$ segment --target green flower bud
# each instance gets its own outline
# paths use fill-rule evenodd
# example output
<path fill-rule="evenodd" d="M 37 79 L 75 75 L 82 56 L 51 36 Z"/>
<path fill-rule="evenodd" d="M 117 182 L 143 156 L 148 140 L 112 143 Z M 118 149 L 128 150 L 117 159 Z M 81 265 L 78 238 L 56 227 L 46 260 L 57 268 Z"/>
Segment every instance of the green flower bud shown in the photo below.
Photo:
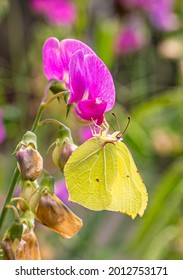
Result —
<path fill-rule="evenodd" d="M 65 165 L 68 159 L 73 152 L 77 147 L 73 142 L 70 131 L 68 128 L 62 127 L 64 128 L 61 128 L 58 134 L 58 136 L 54 144 L 55 144 L 55 147 L 52 154 L 52 158 L 55 165 L 57 167 L 62 171 L 63 171 Z"/>
<path fill-rule="evenodd" d="M 56 145 L 53 151 L 52 156 L 53 161 L 56 167 L 58 167 L 62 172 L 64 168 L 64 167 L 70 156 L 77 147 L 74 143 L 69 140 L 71 139 L 65 139 L 65 141 L 61 144 L 63 145 L 57 144 Z"/>
<path fill-rule="evenodd" d="M 27 204 L 29 204 L 29 201 L 31 197 L 33 194 L 34 193 L 35 193 L 39 186 L 37 182 L 38 181 L 34 181 L 26 180 L 27 181 L 23 181 L 22 190 L 20 194 L 20 197 L 24 199 L 27 203 L 26 204 L 23 200 L 19 200 L 18 203 L 18 209 L 24 212 L 29 208 Z"/>
<path fill-rule="evenodd" d="M 28 147 L 23 146 L 22 145 L 16 153 L 16 157 L 18 162 L 18 167 L 24 180 L 29 180 L 33 181 L 37 179 L 37 177 L 41 174 L 43 167 L 43 160 L 39 152 L 29 145 Z"/>

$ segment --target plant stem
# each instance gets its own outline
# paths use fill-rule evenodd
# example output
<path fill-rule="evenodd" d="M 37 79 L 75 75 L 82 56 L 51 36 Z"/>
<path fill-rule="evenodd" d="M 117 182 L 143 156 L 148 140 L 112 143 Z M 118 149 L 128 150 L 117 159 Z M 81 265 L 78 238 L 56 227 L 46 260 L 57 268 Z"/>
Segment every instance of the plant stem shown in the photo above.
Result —
<path fill-rule="evenodd" d="M 14 172 L 11 183 L 10 188 L 5 201 L 1 214 L 0 219 L 0 232 L 4 221 L 8 208 L 5 206 L 10 203 L 13 193 L 15 187 L 20 177 L 20 173 L 17 167 L 16 167 L 14 171 Z M 32 126 L 31 130 L 34 134 L 36 130 L 37 130 L 39 122 L 42 116 L 43 111 L 47 105 L 49 105 L 51 102 L 46 103 L 47 95 L 48 97 L 48 92 L 51 86 L 55 81 L 51 80 L 47 85 L 44 92 L 42 100 L 37 113 L 36 117 Z M 52 97 L 50 100 L 52 101 Z"/>
<path fill-rule="evenodd" d="M 4 219 L 6 215 L 8 208 L 7 210 L 6 205 L 10 203 L 14 189 L 16 184 L 19 179 L 20 175 L 18 168 L 16 166 L 13 176 L 12 181 L 10 187 L 9 192 L 6 198 L 1 214 L 0 219 L 0 230 L 3 224 L 4 220 Z"/>

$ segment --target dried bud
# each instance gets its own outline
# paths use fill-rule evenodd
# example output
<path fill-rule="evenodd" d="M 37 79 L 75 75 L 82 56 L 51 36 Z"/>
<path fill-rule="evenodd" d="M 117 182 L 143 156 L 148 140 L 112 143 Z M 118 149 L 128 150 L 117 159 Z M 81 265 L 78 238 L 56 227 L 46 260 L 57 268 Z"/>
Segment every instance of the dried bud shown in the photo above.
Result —
<path fill-rule="evenodd" d="M 56 166 L 62 171 L 63 171 L 65 165 L 70 156 L 77 147 L 74 143 L 69 140 L 71 139 L 67 139 L 61 144 L 63 145 L 56 144 L 54 151 L 53 149 L 52 158 L 55 165 Z"/>
<path fill-rule="evenodd" d="M 11 238 L 6 238 L 2 241 L 1 245 L 3 250 L 5 260 L 39 260 L 41 259 L 39 247 L 38 243 L 37 238 L 33 230 L 33 229 L 30 230 L 22 234 L 22 237 L 20 241 L 17 237 L 13 240 L 9 239 Z"/>
<path fill-rule="evenodd" d="M 23 226 L 19 221 L 14 221 L 5 234 L 1 243 L 1 246 L 3 250 L 5 260 L 14 260 L 16 259 L 16 255 L 17 249 L 19 245 L 21 238 L 22 238 Z"/>
<path fill-rule="evenodd" d="M 64 238 L 70 238 L 72 237 L 81 229 L 82 225 L 82 220 L 71 211 L 69 210 L 65 204 L 61 202 L 61 201 L 55 194 L 51 194 L 47 189 L 44 190 L 40 196 L 38 202 L 38 192 L 34 194 L 31 198 L 30 203 L 31 210 L 34 211 L 37 220 L 44 225 L 48 227 L 59 234 Z M 35 201 L 32 205 L 32 200 L 37 201 L 37 207 L 33 209 L 31 206 L 36 205 Z"/>
<path fill-rule="evenodd" d="M 30 211 L 25 211 L 21 217 L 19 221 L 14 221 L 10 227 L 5 234 L 2 241 L 1 246 L 3 250 L 4 259 L 9 260 L 41 260 L 38 242 L 35 234 L 33 230 L 34 226 L 34 214 Z"/>
<path fill-rule="evenodd" d="M 16 255 L 16 260 L 41 260 L 41 258 L 39 246 L 36 235 L 35 234 L 32 228 L 30 231 L 25 231 L 25 233 L 23 233 L 22 238 L 19 244 Z"/>
<path fill-rule="evenodd" d="M 16 153 L 16 157 L 18 162 L 18 166 L 20 170 L 22 177 L 24 180 L 28 180 L 35 181 L 42 171 L 43 167 L 43 160 L 39 152 L 29 145 L 28 147 L 23 146 L 22 145 Z"/>

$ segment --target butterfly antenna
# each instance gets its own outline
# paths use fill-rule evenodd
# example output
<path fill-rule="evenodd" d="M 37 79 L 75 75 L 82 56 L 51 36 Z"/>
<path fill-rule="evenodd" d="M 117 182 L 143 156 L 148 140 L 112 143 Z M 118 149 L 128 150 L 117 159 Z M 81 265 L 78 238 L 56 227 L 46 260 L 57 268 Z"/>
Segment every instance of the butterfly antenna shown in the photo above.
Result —
<path fill-rule="evenodd" d="M 130 123 L 130 117 L 128 117 L 128 122 L 123 132 L 122 133 L 122 137 L 124 135 Z"/>
<path fill-rule="evenodd" d="M 121 131 L 121 130 L 118 119 L 117 118 L 115 114 L 113 112 L 112 114 L 116 121 L 118 128 L 119 131 Z"/>

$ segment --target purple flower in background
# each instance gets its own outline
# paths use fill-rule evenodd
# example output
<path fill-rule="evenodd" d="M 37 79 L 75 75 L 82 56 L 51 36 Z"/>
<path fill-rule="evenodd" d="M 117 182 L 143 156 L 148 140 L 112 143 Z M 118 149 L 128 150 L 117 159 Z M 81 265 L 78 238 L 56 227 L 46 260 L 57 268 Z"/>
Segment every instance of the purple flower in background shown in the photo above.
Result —
<path fill-rule="evenodd" d="M 52 24 L 71 25 L 75 22 L 76 18 L 76 6 L 72 1 L 68 0 L 30 0 L 31 6 L 33 10 L 37 13 L 43 14 L 47 20 L 49 22 Z"/>
<path fill-rule="evenodd" d="M 0 144 L 3 143 L 6 137 L 6 132 L 5 127 L 3 121 L 3 112 L 1 108 L 0 109 Z"/>
<path fill-rule="evenodd" d="M 54 191 L 56 195 L 57 196 L 59 197 L 61 201 L 62 201 L 66 204 L 68 205 L 70 203 L 68 199 L 69 195 L 68 191 L 66 187 L 65 180 L 63 179 L 60 180 L 55 183 L 55 189 Z"/>
<path fill-rule="evenodd" d="M 79 128 L 79 132 L 81 143 L 83 143 L 92 137 L 93 137 L 92 131 L 91 130 L 89 126 L 82 126 Z"/>
<path fill-rule="evenodd" d="M 70 91 L 70 98 L 68 102 L 69 104 L 73 104 L 76 113 L 82 120 L 89 121 L 96 120 L 99 125 L 102 123 L 104 116 L 104 112 L 111 110 L 114 105 L 115 97 L 115 91 L 113 79 L 107 67 L 89 47 L 80 41 L 72 39 L 65 39 L 60 42 L 55 38 L 49 38 L 45 43 L 43 47 L 43 62 L 45 75 L 48 80 L 55 79 L 63 82 Z"/>
<path fill-rule="evenodd" d="M 132 9 L 139 9 L 145 12 L 145 13 L 156 28 L 162 30 L 173 30 L 177 28 L 178 24 L 178 20 L 176 16 L 173 12 L 174 4 L 175 0 L 115 0 L 117 1 L 122 5 L 131 10 Z"/>
<path fill-rule="evenodd" d="M 176 16 L 173 12 L 173 8 L 174 0 L 149 0 L 147 6 L 147 2 L 143 0 L 141 0 L 141 5 L 147 13 L 153 25 L 157 28 L 163 30 L 173 30 L 177 28 L 178 24 L 178 20 Z"/>
<path fill-rule="evenodd" d="M 127 18 L 127 19 L 122 27 L 121 31 L 116 40 L 115 45 L 116 52 L 123 55 L 130 53 L 132 53 L 138 51 L 143 48 L 147 44 L 149 40 L 147 32 L 146 32 L 144 23 L 140 18 L 134 17 L 130 17 L 132 18 Z"/>

